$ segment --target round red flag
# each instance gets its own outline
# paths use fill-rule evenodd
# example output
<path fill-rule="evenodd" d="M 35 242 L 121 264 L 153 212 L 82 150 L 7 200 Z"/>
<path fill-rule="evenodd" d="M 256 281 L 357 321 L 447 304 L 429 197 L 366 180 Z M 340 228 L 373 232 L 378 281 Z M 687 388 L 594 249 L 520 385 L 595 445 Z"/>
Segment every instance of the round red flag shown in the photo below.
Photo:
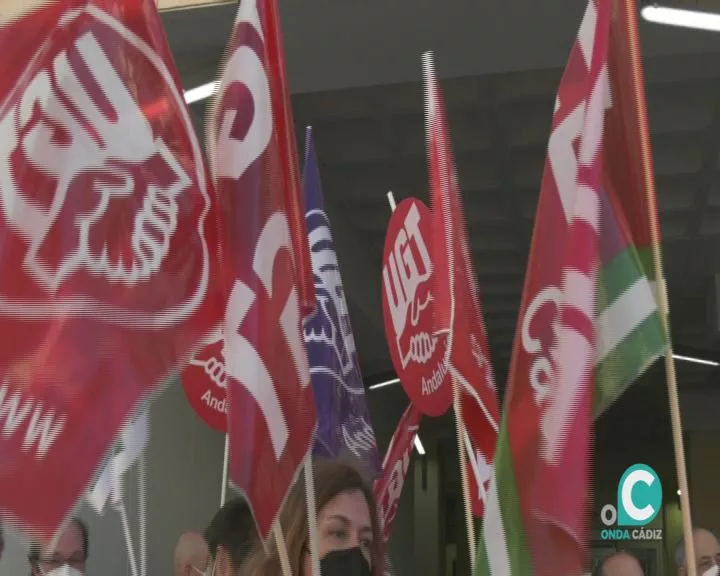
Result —
<path fill-rule="evenodd" d="M 383 264 L 383 308 L 388 344 L 395 369 L 405 390 L 412 401 L 421 412 L 430 416 L 440 416 L 446 412 L 452 401 L 452 392 L 444 359 L 446 337 L 434 334 L 433 316 L 434 312 L 432 265 L 429 248 L 431 236 L 431 211 L 420 201 L 410 197 L 399 204 L 391 217 L 385 241 Z"/>
<path fill-rule="evenodd" d="M 217 339 L 196 354 L 184 371 L 182 377 L 183 385 L 188 401 L 195 411 L 208 425 L 217 430 L 226 433 L 227 427 L 226 376 L 225 370 L 224 340 L 221 334 Z"/>

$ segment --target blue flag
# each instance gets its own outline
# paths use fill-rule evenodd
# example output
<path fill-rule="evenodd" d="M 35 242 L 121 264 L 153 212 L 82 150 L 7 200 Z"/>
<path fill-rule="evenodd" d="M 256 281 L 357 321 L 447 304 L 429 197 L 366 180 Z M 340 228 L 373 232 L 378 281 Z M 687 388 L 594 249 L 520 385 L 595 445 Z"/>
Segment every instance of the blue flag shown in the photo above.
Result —
<path fill-rule="evenodd" d="M 306 153 L 303 179 L 308 233 L 317 302 L 317 312 L 305 325 L 305 336 L 318 415 L 318 427 L 314 449 L 314 455 L 342 460 L 354 464 L 364 473 L 374 478 L 380 474 L 382 467 L 366 403 L 365 393 L 340 272 L 328 219 L 324 209 L 318 166 L 313 145 L 311 127 L 306 132 Z"/>

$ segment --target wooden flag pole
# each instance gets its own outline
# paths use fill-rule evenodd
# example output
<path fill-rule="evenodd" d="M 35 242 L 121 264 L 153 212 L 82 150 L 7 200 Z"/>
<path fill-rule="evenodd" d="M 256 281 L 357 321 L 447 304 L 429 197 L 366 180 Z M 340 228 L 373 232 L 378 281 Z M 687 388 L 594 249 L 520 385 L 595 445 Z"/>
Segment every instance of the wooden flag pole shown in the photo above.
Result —
<path fill-rule="evenodd" d="M 472 573 L 474 573 L 475 567 L 476 550 L 475 548 L 476 544 L 469 483 L 466 464 L 464 444 L 462 440 L 466 433 L 460 398 L 460 389 L 455 377 L 451 375 L 451 382 L 453 393 L 453 402 L 455 414 L 459 462 L 463 495 L 469 550 L 468 549 Z M 394 212 L 396 208 L 396 203 L 392 191 L 388 191 L 387 196 L 391 211 Z"/>
<path fill-rule="evenodd" d="M 688 576 L 696 576 L 696 572 L 691 514 L 679 400 L 669 321 L 669 306 L 661 255 L 660 236 L 657 223 L 658 212 L 652 162 L 650 150 L 648 121 L 646 115 L 647 108 L 644 89 L 643 73 L 639 45 L 639 33 L 637 19 L 637 8 L 635 0 L 625 0 L 623 4 L 628 25 L 628 41 L 632 72 L 632 86 L 637 118 L 639 125 L 642 167 L 645 184 L 644 188 L 648 207 L 653 258 L 657 287 L 658 306 L 669 344 L 665 356 L 665 363 L 673 441 L 680 496 L 687 572 Z"/>
<path fill-rule="evenodd" d="M 283 576 L 293 576 L 286 544 L 279 520 L 278 518 L 273 525 L 273 531 L 275 542 Z"/>
<path fill-rule="evenodd" d="M 320 563 L 318 533 L 317 513 L 314 480 L 312 458 L 311 453 L 308 453 L 304 467 L 304 474 L 306 497 L 306 504 L 308 520 L 309 544 L 312 569 L 313 576 L 321 576 Z"/>
<path fill-rule="evenodd" d="M 119 515 L 127 550 L 129 567 L 131 576 L 139 576 L 138 567 L 135 555 L 131 534 L 127 511 L 121 497 L 121 495 L 117 503 L 114 505 L 115 509 Z"/>
<path fill-rule="evenodd" d="M 139 509 L 138 513 L 139 519 L 139 552 L 140 557 L 139 568 L 140 576 L 147 576 L 147 469 L 147 463 L 144 449 L 139 458 L 138 479 L 138 491 Z"/>
<path fill-rule="evenodd" d="M 225 433 L 225 438 L 223 464 L 222 479 L 220 508 L 225 504 L 227 495 L 228 478 L 229 466 L 229 433 Z"/>
<path fill-rule="evenodd" d="M 451 378 L 453 391 L 453 401 L 455 414 L 459 461 L 466 519 L 470 561 L 471 565 L 471 573 L 475 574 L 476 554 L 476 548 L 477 542 L 475 538 L 474 522 L 473 522 L 471 498 L 466 462 L 463 438 L 466 434 L 464 419 L 463 420 L 460 387 L 455 376 L 451 374 Z"/>

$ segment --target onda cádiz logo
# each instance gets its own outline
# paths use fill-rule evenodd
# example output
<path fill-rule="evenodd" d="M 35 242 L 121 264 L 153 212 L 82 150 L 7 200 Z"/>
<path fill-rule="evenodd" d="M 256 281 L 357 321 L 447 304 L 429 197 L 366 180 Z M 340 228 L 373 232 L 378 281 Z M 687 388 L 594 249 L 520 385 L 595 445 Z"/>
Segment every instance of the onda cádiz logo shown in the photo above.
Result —
<path fill-rule="evenodd" d="M 629 467 L 623 474 L 618 485 L 617 494 L 617 508 L 611 504 L 604 505 L 599 515 L 605 527 L 601 533 L 601 539 L 606 540 L 662 540 L 662 529 L 644 528 L 653 521 L 661 510 L 663 494 L 661 482 L 658 475 L 651 467 L 644 464 L 636 464 Z"/>

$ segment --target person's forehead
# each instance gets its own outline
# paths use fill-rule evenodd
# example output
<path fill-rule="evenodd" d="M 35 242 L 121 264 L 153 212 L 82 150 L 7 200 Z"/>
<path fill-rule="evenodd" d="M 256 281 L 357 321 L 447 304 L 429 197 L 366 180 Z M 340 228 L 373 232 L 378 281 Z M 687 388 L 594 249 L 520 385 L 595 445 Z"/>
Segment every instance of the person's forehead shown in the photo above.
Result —
<path fill-rule="evenodd" d="M 713 534 L 704 530 L 696 532 L 695 536 L 696 556 L 700 557 L 705 555 L 709 555 L 713 556 L 720 553 L 720 545 Z"/>
<path fill-rule="evenodd" d="M 604 567 L 603 574 L 605 576 L 643 576 L 643 572 L 639 562 L 635 558 L 625 554 L 618 554 L 608 559 Z"/>
<path fill-rule="evenodd" d="M 358 490 L 340 493 L 328 502 L 321 511 L 320 516 L 324 519 L 328 519 L 334 516 L 338 516 L 343 517 L 350 521 L 353 525 L 359 528 L 370 527 L 371 525 L 370 511 L 365 497 L 362 492 Z"/>

